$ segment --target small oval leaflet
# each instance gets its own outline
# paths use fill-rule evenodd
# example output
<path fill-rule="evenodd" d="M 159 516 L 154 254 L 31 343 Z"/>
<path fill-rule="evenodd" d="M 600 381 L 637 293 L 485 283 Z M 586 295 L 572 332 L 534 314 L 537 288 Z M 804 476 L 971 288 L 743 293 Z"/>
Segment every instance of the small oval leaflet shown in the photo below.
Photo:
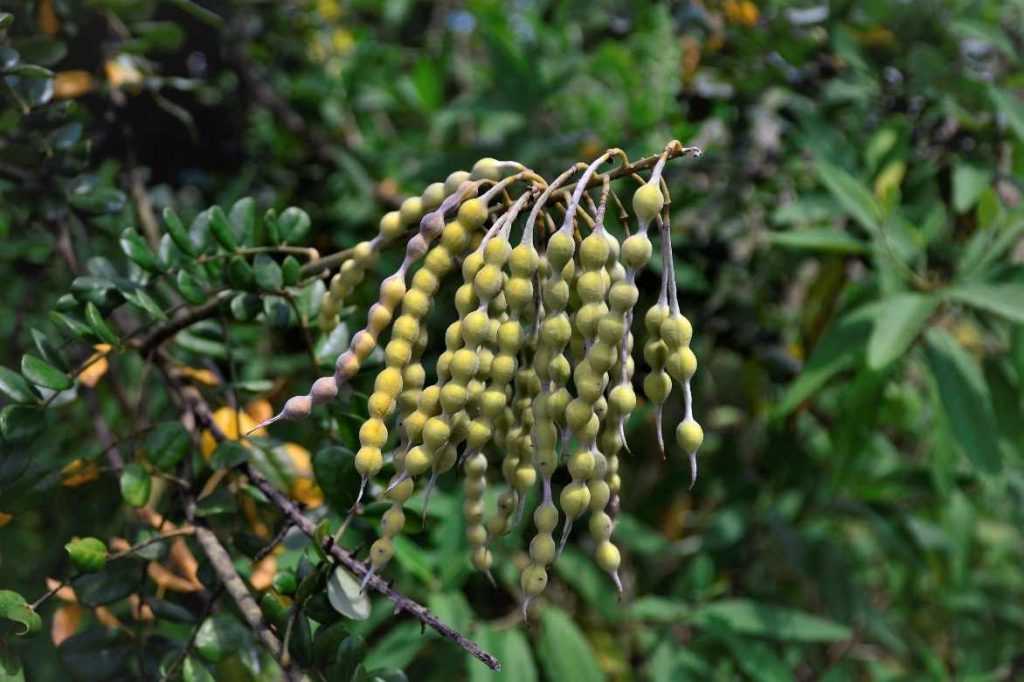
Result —
<path fill-rule="evenodd" d="M 361 592 L 359 582 L 347 571 L 339 565 L 332 574 L 328 582 L 328 599 L 333 608 L 344 616 L 354 620 L 366 620 L 370 613 L 370 601 L 365 592 Z"/>

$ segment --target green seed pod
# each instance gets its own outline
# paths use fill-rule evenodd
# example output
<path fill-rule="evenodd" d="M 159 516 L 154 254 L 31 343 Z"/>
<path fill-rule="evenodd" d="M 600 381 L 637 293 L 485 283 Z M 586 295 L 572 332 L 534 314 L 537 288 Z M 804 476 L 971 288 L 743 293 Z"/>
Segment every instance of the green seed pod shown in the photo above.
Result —
<path fill-rule="evenodd" d="M 529 547 L 529 554 L 534 563 L 541 565 L 549 565 L 554 561 L 556 553 L 556 546 L 553 538 L 550 533 L 539 533 L 532 540 Z"/>

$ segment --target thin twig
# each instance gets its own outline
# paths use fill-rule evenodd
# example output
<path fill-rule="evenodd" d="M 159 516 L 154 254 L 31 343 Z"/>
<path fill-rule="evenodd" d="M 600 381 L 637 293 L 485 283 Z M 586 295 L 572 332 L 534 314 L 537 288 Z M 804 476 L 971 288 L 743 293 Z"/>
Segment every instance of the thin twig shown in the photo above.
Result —
<path fill-rule="evenodd" d="M 417 619 L 423 624 L 432 628 L 442 636 L 450 640 L 492 669 L 498 672 L 501 668 L 500 662 L 491 654 L 484 650 L 480 646 L 440 620 L 425 607 L 401 594 L 378 576 L 371 576 L 368 585 L 391 600 L 395 605 L 395 612 L 406 611 Z M 245 470 L 253 484 L 306 535 L 313 539 L 316 529 L 315 524 L 303 514 L 296 504 L 280 492 L 252 466 L 247 465 Z M 355 559 L 331 538 L 326 538 L 321 548 L 340 564 L 358 577 L 364 576 L 368 570 L 364 563 Z"/>
<path fill-rule="evenodd" d="M 201 525 L 196 525 L 195 530 L 196 539 L 206 555 L 219 579 L 235 603 L 244 619 L 266 648 L 279 662 L 288 680 L 300 679 L 292 669 L 288 661 L 279 655 L 281 651 L 281 643 L 265 621 L 256 601 L 235 569 L 231 557 L 211 530 Z M 194 511 L 194 502 L 190 502 L 190 512 Z"/>

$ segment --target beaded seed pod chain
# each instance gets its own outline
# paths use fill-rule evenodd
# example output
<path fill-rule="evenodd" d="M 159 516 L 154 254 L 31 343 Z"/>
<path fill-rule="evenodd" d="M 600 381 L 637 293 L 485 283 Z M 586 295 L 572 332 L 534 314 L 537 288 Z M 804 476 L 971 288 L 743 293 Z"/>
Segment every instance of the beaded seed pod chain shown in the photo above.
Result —
<path fill-rule="evenodd" d="M 370 575 L 381 572 L 393 556 L 393 540 L 405 526 L 404 506 L 420 485 L 424 490 L 424 515 L 437 479 L 455 467 L 464 471 L 464 515 L 472 565 L 490 577 L 492 541 L 519 525 L 530 488 L 540 485 L 540 501 L 532 513 L 534 532 L 520 580 L 524 607 L 547 586 L 549 568 L 561 553 L 574 523 L 588 513 L 595 560 L 622 591 L 618 573 L 620 553 L 613 541 L 615 504 L 620 488 L 620 451 L 626 448 L 624 424 L 635 408 L 632 320 L 639 297 L 636 277 L 652 261 L 652 225 L 660 238 L 661 284 L 659 299 L 643 315 L 644 396 L 655 408 L 658 441 L 663 457 L 662 412 L 676 385 L 681 389 L 685 417 L 676 429 L 676 441 L 689 460 L 692 488 L 704 431 L 693 417 L 690 383 L 698 364 L 690 345 L 692 326 L 679 310 L 671 248 L 668 188 L 662 176 L 666 162 L 676 157 L 699 157 L 701 150 L 672 141 L 662 153 L 632 164 L 620 149 L 609 150 L 589 164 L 577 163 L 550 182 L 519 163 L 487 158 L 432 185 L 382 218 L 377 237 L 359 244 L 331 280 L 320 307 L 320 328 L 331 331 L 345 300 L 374 265 L 379 250 L 409 234 L 401 267 L 380 283 L 378 300 L 368 310 L 366 327 L 353 335 L 348 348 L 337 359 L 334 375 L 316 379 L 308 394 L 289 398 L 279 414 L 259 425 L 308 416 L 314 407 L 335 399 L 390 330 L 359 437 L 355 466 L 361 476 L 360 499 L 370 482 L 387 468 L 390 480 L 376 491 L 391 504 L 381 519 L 379 536 L 369 549 Z M 421 358 L 428 345 L 427 319 L 440 284 L 455 270 L 463 280 L 454 297 L 458 316 L 446 329 L 433 383 L 429 385 Z M 503 486 L 495 511 L 486 519 L 484 498 L 492 467 L 499 468 Z M 610 186 L 619 178 L 639 184 L 632 196 L 632 218 Z M 617 206 L 625 230 L 622 242 L 604 227 L 610 197 Z M 551 479 L 563 463 L 570 479 L 556 497 Z M 553 534 L 562 522 L 559 543 Z M 619 161 L 603 174 L 600 167 Z"/>

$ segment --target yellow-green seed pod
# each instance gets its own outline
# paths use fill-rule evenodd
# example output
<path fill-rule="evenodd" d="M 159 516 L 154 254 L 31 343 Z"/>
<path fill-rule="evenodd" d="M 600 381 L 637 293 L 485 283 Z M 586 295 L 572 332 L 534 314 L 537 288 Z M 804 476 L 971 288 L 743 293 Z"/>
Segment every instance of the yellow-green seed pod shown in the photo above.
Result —
<path fill-rule="evenodd" d="M 703 443 L 704 436 L 702 427 L 694 419 L 686 419 L 679 424 L 676 430 L 676 436 L 677 442 L 682 450 L 687 453 L 692 453 L 697 451 Z"/>
<path fill-rule="evenodd" d="M 667 373 L 663 372 L 655 372 L 647 375 L 644 380 L 644 390 L 645 394 L 652 402 L 659 403 L 664 403 L 671 391 L 672 385 L 671 379 Z"/>
<path fill-rule="evenodd" d="M 560 495 L 560 504 L 563 512 L 570 519 L 574 519 L 580 516 L 588 507 L 590 500 L 590 495 L 589 490 L 583 482 L 575 481 L 564 487 Z"/>
<path fill-rule="evenodd" d="M 547 585 L 548 579 L 547 572 L 543 565 L 531 564 L 521 573 L 521 586 L 524 593 L 530 596 L 536 596 L 544 592 Z"/>
<path fill-rule="evenodd" d="M 423 211 L 432 211 L 440 206 L 447 194 L 445 190 L 444 183 L 438 182 L 429 184 L 421 196 L 421 206 Z"/>
<path fill-rule="evenodd" d="M 405 515 L 400 505 L 393 505 L 382 515 L 381 528 L 382 534 L 387 537 L 394 537 L 401 533 L 405 523 Z"/>
<path fill-rule="evenodd" d="M 558 231 L 549 240 L 546 252 L 546 258 L 552 269 L 557 271 L 562 270 L 571 259 L 575 251 L 575 244 L 571 235 Z"/>
<path fill-rule="evenodd" d="M 473 164 L 471 175 L 472 179 L 484 179 L 494 181 L 500 180 L 503 174 L 501 168 L 500 162 L 493 158 L 489 157 L 483 157 Z"/>
<path fill-rule="evenodd" d="M 357 452 L 354 459 L 354 464 L 357 472 L 366 477 L 374 476 L 383 466 L 383 457 L 379 447 L 361 447 Z"/>
<path fill-rule="evenodd" d="M 646 225 L 657 218 L 663 208 L 665 201 L 663 193 L 657 183 L 646 183 L 636 190 L 633 196 L 633 207 L 636 214 L 642 225 Z"/>
<path fill-rule="evenodd" d="M 677 314 L 673 314 L 666 318 L 662 323 L 660 329 L 660 334 L 662 338 L 670 348 L 678 348 L 688 345 L 692 337 L 692 326 L 688 319 L 681 315 Z"/>
<path fill-rule="evenodd" d="M 380 538 L 371 545 L 370 552 L 370 560 L 371 564 L 374 569 L 380 569 L 389 562 L 393 555 L 394 551 L 392 542 L 386 538 Z"/>
<path fill-rule="evenodd" d="M 448 176 L 444 184 L 445 193 L 448 195 L 454 194 L 464 182 L 469 181 L 471 177 L 469 172 L 460 170 L 452 173 Z"/>
<path fill-rule="evenodd" d="M 539 533 L 532 540 L 529 547 L 529 553 L 531 558 L 536 564 L 545 565 L 549 565 L 554 561 L 556 553 L 556 546 L 553 538 L 550 533 Z"/>
<path fill-rule="evenodd" d="M 410 343 L 401 339 L 392 339 L 385 348 L 385 360 L 388 365 L 394 367 L 400 367 L 409 363 L 412 357 L 412 347 Z"/>
<path fill-rule="evenodd" d="M 418 197 L 409 197 L 402 202 L 399 209 L 400 219 L 403 225 L 410 226 L 418 223 L 423 215 L 423 201 Z"/>
<path fill-rule="evenodd" d="M 595 551 L 595 558 L 599 566 L 604 570 L 612 574 L 617 571 L 621 562 L 621 556 L 619 551 L 615 545 L 608 541 L 605 541 L 600 543 Z"/>
<path fill-rule="evenodd" d="M 460 207 L 458 213 L 458 221 L 465 227 L 470 230 L 478 228 L 484 223 L 488 215 L 487 207 L 482 200 L 474 198 L 463 203 Z"/>
<path fill-rule="evenodd" d="M 666 368 L 671 376 L 680 382 L 685 382 L 692 378 L 697 369 L 697 358 L 690 348 L 685 346 L 670 353 L 666 360 Z"/>
<path fill-rule="evenodd" d="M 389 242 L 395 240 L 404 232 L 404 226 L 401 221 L 400 215 L 398 211 L 390 211 L 381 218 L 379 225 L 379 233 L 384 242 Z"/>
<path fill-rule="evenodd" d="M 554 505 L 549 503 L 545 503 L 538 506 L 534 512 L 534 523 L 538 531 L 544 533 L 551 533 L 557 525 L 559 517 L 558 511 Z"/>
<path fill-rule="evenodd" d="M 418 477 L 430 469 L 432 465 L 432 460 L 425 448 L 417 446 L 410 449 L 406 454 L 404 463 L 406 473 L 414 477 Z"/>
<path fill-rule="evenodd" d="M 385 424 L 379 419 L 375 419 L 371 418 L 364 421 L 360 429 L 359 434 L 360 441 L 363 446 L 379 449 L 383 447 L 387 440 L 388 434 Z"/>

